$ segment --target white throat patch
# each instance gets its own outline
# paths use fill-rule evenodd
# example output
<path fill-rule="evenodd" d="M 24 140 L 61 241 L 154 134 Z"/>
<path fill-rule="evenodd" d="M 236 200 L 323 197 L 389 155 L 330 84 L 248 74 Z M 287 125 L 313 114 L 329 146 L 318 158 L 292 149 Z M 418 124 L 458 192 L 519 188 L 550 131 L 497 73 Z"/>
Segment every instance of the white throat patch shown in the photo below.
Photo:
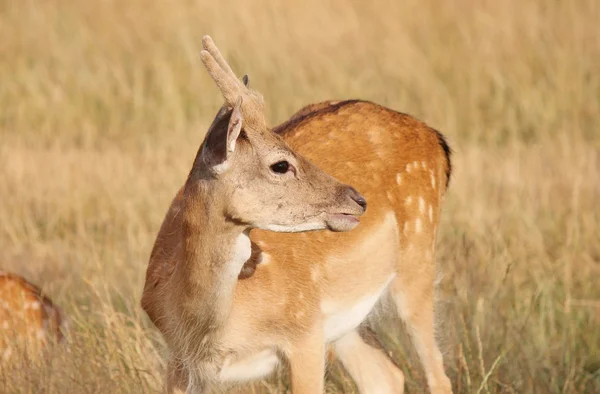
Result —
<path fill-rule="evenodd" d="M 229 266 L 231 270 L 230 274 L 237 276 L 241 268 L 246 261 L 250 258 L 251 254 L 251 242 L 247 231 L 245 231 L 236 238 L 229 255 Z"/>

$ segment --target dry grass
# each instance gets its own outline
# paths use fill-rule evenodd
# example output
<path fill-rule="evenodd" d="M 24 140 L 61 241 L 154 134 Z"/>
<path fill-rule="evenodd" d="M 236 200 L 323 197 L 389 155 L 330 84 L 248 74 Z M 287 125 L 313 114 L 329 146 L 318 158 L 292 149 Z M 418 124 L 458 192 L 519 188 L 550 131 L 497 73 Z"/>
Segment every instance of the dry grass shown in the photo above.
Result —
<path fill-rule="evenodd" d="M 162 347 L 158 335 L 138 307 L 149 251 L 170 199 L 182 183 L 202 135 L 222 99 L 202 68 L 198 57 L 202 34 L 211 34 L 238 73 L 249 72 L 252 85 L 265 94 L 272 125 L 283 120 L 304 104 L 330 98 L 365 98 L 421 118 L 447 134 L 455 151 L 455 175 L 445 208 L 437 258 L 444 275 L 440 286 L 441 330 L 448 371 L 458 393 L 577 393 L 600 392 L 600 159 L 600 37 L 597 26 L 600 4 L 593 0 L 471 1 L 313 1 L 232 3 L 93 0 L 76 2 L 63 0 L 30 1 L 0 0 L 0 267 L 27 275 L 72 315 L 78 336 L 69 354 L 61 350 L 44 365 L 0 370 L 0 392 L 151 392 L 160 388 Z M 424 376 L 397 320 L 379 323 L 380 334 L 406 372 L 408 392 L 423 392 Z M 330 392 L 350 392 L 353 386 L 334 365 L 327 386 Z M 285 377 L 255 385 L 255 392 L 285 392 Z"/>

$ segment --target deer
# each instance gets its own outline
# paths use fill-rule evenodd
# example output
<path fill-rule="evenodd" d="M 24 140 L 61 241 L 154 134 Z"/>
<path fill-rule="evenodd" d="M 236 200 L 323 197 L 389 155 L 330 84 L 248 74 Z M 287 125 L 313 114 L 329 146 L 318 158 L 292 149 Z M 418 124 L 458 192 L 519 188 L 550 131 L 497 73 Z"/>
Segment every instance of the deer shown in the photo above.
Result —
<path fill-rule="evenodd" d="M 281 365 L 288 369 L 293 394 L 323 393 L 328 350 L 339 360 L 361 393 L 403 393 L 405 375 L 372 335 L 364 336 L 366 319 L 379 311 L 397 313 L 405 323 L 426 375 L 431 393 L 452 393 L 451 383 L 444 370 L 443 357 L 434 335 L 435 244 L 443 200 L 451 177 L 450 148 L 442 134 L 413 117 L 364 100 L 328 101 L 309 105 L 272 129 L 266 123 L 264 96 L 249 87 L 247 75 L 238 78 L 209 36 L 205 36 L 200 54 L 202 62 L 224 97 L 225 101 L 205 135 L 184 185 L 179 190 L 168 208 L 151 251 L 141 301 L 142 308 L 163 336 L 168 350 L 164 388 L 167 393 L 197 393 L 218 390 L 267 377 Z"/>
<path fill-rule="evenodd" d="M 0 271 L 0 362 L 10 362 L 19 352 L 31 359 L 37 359 L 51 342 L 64 343 L 70 327 L 70 319 L 48 296 L 44 295 L 40 288 L 23 277 L 14 273 Z"/>

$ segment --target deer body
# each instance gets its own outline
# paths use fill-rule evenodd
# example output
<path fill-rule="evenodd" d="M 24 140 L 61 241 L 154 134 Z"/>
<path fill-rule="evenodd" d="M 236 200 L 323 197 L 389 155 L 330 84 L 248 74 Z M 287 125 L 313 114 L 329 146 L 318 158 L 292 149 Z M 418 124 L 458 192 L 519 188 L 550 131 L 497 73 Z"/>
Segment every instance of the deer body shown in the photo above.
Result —
<path fill-rule="evenodd" d="M 30 358 L 37 358 L 50 341 L 62 341 L 68 330 L 68 318 L 49 298 L 42 294 L 41 290 L 21 276 L 11 273 L 0 271 L 0 362 L 9 360 L 15 355 L 22 352 Z"/>
<path fill-rule="evenodd" d="M 214 243 L 215 228 L 189 239 L 186 235 L 189 201 L 186 197 L 187 184 L 176 195 L 165 217 L 151 255 L 142 302 L 143 307 L 165 338 L 171 354 L 167 374 L 167 391 L 202 392 L 210 387 L 260 378 L 272 372 L 280 362 L 286 361 L 290 369 L 293 393 L 298 394 L 323 393 L 326 348 L 329 344 L 363 393 L 403 392 L 404 375 L 383 352 L 359 336 L 359 326 L 383 297 L 390 296 L 408 326 L 426 372 L 431 392 L 451 392 L 450 383 L 444 372 L 441 355 L 433 337 L 434 247 L 442 200 L 450 174 L 449 150 L 441 134 L 411 117 L 362 100 L 319 103 L 303 109 L 272 131 L 291 149 L 343 184 L 358 189 L 370 204 L 359 225 L 351 231 L 312 231 L 295 234 L 281 233 L 320 229 L 304 225 L 282 226 L 272 224 L 254 227 L 248 234 L 232 225 L 218 228 L 228 241 Z M 203 242 L 219 245 L 202 259 L 186 259 L 185 249 Z M 316 185 L 331 182 L 315 171 L 315 178 L 306 181 Z M 220 254 L 222 263 L 218 269 L 205 261 Z M 206 204 L 199 204 L 194 217 L 206 217 Z M 203 288 L 214 289 L 213 296 L 206 297 Z M 202 222 L 197 229 L 208 228 Z"/>

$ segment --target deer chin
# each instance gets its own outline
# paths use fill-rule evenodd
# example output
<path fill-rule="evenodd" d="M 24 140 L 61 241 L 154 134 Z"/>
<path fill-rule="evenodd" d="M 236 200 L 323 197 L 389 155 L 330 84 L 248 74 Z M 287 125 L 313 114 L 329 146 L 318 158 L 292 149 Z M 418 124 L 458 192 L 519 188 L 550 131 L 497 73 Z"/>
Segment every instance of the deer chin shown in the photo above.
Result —
<path fill-rule="evenodd" d="M 329 227 L 321 221 L 308 221 L 303 223 L 291 225 L 275 224 L 271 224 L 256 226 L 254 227 L 259 229 L 272 231 L 274 232 L 291 233 L 308 232 L 310 231 L 323 230 Z"/>
<path fill-rule="evenodd" d="M 327 227 L 330 231 L 338 232 L 342 232 L 349 231 L 353 229 L 358 225 L 360 221 L 358 217 L 351 214 L 336 213 L 334 214 L 328 214 L 325 219 Z"/>

